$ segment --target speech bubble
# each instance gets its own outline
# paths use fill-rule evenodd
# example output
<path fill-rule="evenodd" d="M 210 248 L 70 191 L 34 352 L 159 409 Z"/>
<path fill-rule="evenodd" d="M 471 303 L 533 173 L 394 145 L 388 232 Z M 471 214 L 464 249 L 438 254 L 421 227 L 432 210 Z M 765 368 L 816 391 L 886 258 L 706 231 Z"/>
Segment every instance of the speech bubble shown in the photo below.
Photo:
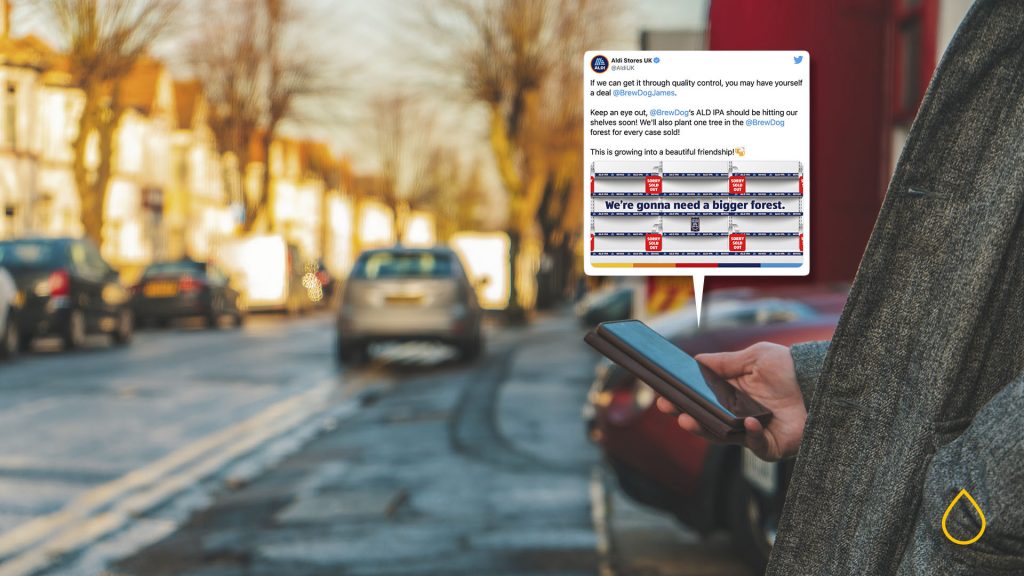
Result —
<path fill-rule="evenodd" d="M 658 275 L 692 276 L 699 319 L 705 276 L 796 276 L 809 274 L 810 194 L 809 54 L 801 51 L 712 52 L 708 51 L 591 51 L 584 56 L 584 171 L 590 189 L 583 206 L 585 231 L 590 240 L 584 263 L 587 275 L 645 276 Z"/>

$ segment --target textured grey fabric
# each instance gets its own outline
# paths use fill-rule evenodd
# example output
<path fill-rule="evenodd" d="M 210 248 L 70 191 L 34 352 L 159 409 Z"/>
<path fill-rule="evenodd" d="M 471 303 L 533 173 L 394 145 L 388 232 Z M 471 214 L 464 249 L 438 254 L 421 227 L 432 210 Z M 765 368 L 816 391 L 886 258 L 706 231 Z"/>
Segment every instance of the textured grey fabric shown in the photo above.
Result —
<path fill-rule="evenodd" d="M 844 311 L 811 396 L 808 420 L 768 571 L 773 576 L 840 574 L 1024 574 L 1024 502 L 1022 498 L 1024 403 L 1020 377 L 1024 368 L 1024 144 L 1024 3 L 1016 0 L 979 0 L 972 8 L 943 57 L 899 161 Z M 941 514 L 961 487 L 972 492 L 989 521 L 983 538 L 971 546 L 958 546 L 943 537 Z M 951 531 L 961 530 L 968 537 L 974 521 L 962 506 L 950 518 Z"/>
<path fill-rule="evenodd" d="M 1017 379 L 989 401 L 962 435 L 937 450 L 925 478 L 921 509 L 917 516 L 912 536 L 898 573 L 907 575 L 958 574 L 966 575 L 995 574 L 1024 574 L 1024 446 L 1024 437 L 1021 433 L 1024 410 L 1024 379 Z M 950 543 L 941 530 L 942 517 L 950 503 L 965 486 L 984 512 L 986 523 L 985 531 L 976 543 L 965 546 Z M 946 524 L 951 536 L 967 541 L 980 532 L 980 518 L 963 499 L 951 510 Z"/>
<path fill-rule="evenodd" d="M 830 343 L 829 341 L 815 341 L 791 346 L 790 350 L 796 371 L 796 377 L 804 399 L 804 403 L 809 407 L 813 394 L 814 388 L 820 376 L 821 371 Z"/>

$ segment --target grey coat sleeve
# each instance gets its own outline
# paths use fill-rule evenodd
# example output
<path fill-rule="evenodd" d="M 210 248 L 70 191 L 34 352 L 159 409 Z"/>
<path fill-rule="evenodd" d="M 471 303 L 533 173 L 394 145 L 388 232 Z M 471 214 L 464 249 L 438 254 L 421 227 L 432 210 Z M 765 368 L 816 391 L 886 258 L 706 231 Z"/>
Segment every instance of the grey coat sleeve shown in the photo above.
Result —
<path fill-rule="evenodd" d="M 1024 482 L 1024 381 L 1024 376 L 1020 376 L 987 402 L 959 437 L 938 447 L 926 471 L 920 508 L 911 542 L 903 557 L 899 575 L 945 574 L 966 576 L 978 574 L 1001 575 L 1024 575 Z M 986 523 L 981 538 L 969 545 L 959 545 L 950 541 L 942 530 L 943 517 L 948 506 L 962 489 L 966 489 L 982 509 Z M 982 530 L 982 519 L 963 497 L 946 518 L 946 528 L 954 538 L 967 541 Z"/>
<path fill-rule="evenodd" d="M 798 384 L 801 390 L 805 405 L 809 408 L 812 396 L 820 375 L 826 355 L 831 341 L 814 341 L 791 346 L 790 351 L 795 367 Z"/>

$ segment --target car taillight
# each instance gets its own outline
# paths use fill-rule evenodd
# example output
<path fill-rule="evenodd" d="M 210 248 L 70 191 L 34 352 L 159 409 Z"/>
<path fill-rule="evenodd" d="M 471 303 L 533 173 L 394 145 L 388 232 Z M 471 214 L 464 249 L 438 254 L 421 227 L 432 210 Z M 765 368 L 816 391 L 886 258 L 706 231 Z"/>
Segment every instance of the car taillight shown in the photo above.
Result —
<path fill-rule="evenodd" d="M 204 286 L 204 284 L 201 280 L 188 276 L 184 276 L 179 281 L 179 291 L 184 293 L 197 292 L 201 290 Z"/>
<path fill-rule="evenodd" d="M 49 286 L 49 292 L 51 297 L 65 297 L 69 295 L 70 291 L 70 277 L 68 271 L 63 269 L 59 269 L 51 273 L 48 280 Z"/>

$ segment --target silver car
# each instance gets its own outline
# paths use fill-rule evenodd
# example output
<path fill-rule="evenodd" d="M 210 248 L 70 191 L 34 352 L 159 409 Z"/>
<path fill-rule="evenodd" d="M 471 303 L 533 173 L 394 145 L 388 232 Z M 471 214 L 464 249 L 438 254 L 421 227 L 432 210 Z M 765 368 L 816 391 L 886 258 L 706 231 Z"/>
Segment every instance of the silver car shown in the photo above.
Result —
<path fill-rule="evenodd" d="M 346 283 L 337 320 L 337 356 L 341 363 L 358 363 L 366 360 L 368 344 L 379 341 L 436 340 L 457 346 L 464 360 L 475 358 L 482 350 L 481 311 L 474 288 L 455 252 L 447 248 L 417 249 L 397 247 L 366 251 L 359 256 Z"/>

